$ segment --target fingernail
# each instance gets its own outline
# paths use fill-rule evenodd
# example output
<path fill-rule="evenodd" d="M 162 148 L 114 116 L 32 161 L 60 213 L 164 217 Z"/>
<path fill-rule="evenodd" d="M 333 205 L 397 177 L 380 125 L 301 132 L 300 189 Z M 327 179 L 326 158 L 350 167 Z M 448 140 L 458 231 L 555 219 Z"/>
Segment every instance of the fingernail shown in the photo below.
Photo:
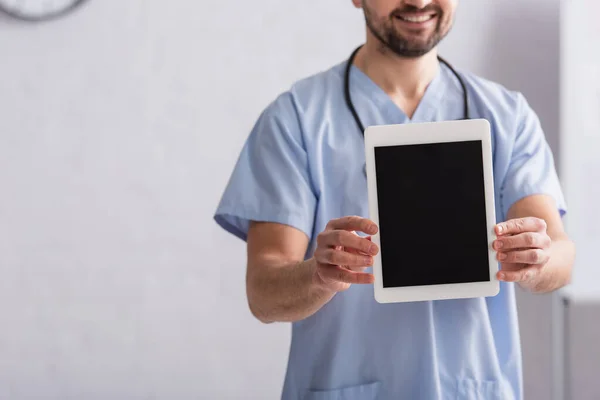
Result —
<path fill-rule="evenodd" d="M 376 254 L 378 250 L 376 244 L 375 246 L 374 244 L 370 246 L 369 251 L 370 253 L 374 255 Z"/>
<path fill-rule="evenodd" d="M 505 244 L 501 241 L 496 241 L 496 248 L 499 249 L 503 247 L 504 245 Z"/>
<path fill-rule="evenodd" d="M 498 233 L 502 233 L 503 229 L 503 226 L 502 225 L 498 225 L 498 228 L 497 226 Z"/>
<path fill-rule="evenodd" d="M 373 264 L 372 263 L 372 257 L 364 257 L 364 261 L 363 259 L 364 264 L 369 265 Z"/>
<path fill-rule="evenodd" d="M 527 280 L 531 279 L 531 278 L 533 275 L 531 271 L 527 271 L 525 274 L 525 280 Z"/>
<path fill-rule="evenodd" d="M 504 253 L 498 253 L 497 257 L 499 261 L 500 260 L 503 260 L 507 258 L 507 255 Z"/>
<path fill-rule="evenodd" d="M 503 273 L 499 273 L 499 276 L 498 274 L 499 279 L 504 280 L 505 278 L 505 274 Z"/>

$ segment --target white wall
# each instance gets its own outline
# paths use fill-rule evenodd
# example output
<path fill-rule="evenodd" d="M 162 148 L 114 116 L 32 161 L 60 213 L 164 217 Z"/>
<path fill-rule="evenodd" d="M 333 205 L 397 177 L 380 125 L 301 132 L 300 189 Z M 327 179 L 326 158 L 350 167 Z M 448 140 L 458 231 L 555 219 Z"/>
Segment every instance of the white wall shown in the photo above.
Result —
<path fill-rule="evenodd" d="M 137 0 L 92 0 L 85 8 L 66 19 L 43 25 L 22 24 L 3 18 L 0 22 L 0 188 L 0 355 L 0 399 L 119 399 L 276 398 L 280 392 L 289 338 L 288 325 L 263 326 L 251 318 L 246 306 L 244 283 L 245 255 L 242 243 L 225 234 L 211 221 L 216 205 L 241 145 L 261 109 L 294 80 L 343 59 L 362 38 L 361 16 L 347 1 L 261 2 L 220 2 Z"/>
<path fill-rule="evenodd" d="M 0 185 L 3 194 L 0 199 L 0 399 L 106 399 L 277 398 L 281 387 L 289 337 L 288 325 L 263 326 L 251 318 L 246 305 L 244 287 L 245 246 L 219 229 L 211 217 L 242 143 L 261 109 L 295 80 L 343 60 L 363 38 L 362 15 L 346 0 L 287 2 L 264 0 L 257 2 L 218 2 L 138 0 L 91 0 L 86 7 L 66 19 L 40 25 L 23 24 L 4 18 L 0 20 Z M 457 27 L 442 50 L 451 62 L 525 89 L 552 134 L 556 112 L 552 50 L 540 55 L 548 58 L 542 74 L 519 33 L 546 29 L 546 8 L 553 14 L 555 1 L 502 2 L 463 0 Z M 537 19 L 533 28 L 524 22 L 524 12 Z M 518 22 L 521 30 L 507 29 L 507 21 Z M 500 38 L 509 38 L 511 46 L 499 42 Z M 505 67 L 520 66 L 507 74 Z"/>

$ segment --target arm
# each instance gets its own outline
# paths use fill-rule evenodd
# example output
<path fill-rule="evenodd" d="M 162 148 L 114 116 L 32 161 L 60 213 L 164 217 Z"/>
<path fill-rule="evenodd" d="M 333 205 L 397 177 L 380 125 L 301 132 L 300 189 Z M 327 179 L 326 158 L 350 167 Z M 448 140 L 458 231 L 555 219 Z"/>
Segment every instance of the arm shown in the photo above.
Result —
<path fill-rule="evenodd" d="M 296 321 L 309 317 L 332 299 L 336 292 L 345 290 L 353 283 L 372 283 L 373 279 L 372 275 L 361 271 L 366 266 L 372 264 L 372 257 L 360 253 L 367 252 L 376 253 L 376 246 L 367 239 L 358 237 L 350 230 L 360 230 L 375 233 L 373 224 L 364 219 L 356 217 L 348 217 L 331 221 L 326 230 L 319 235 L 317 248 L 313 257 L 303 262 L 308 244 L 308 238 L 303 232 L 287 225 L 275 223 L 251 223 L 248 234 L 247 295 L 250 309 L 254 316 L 262 322 L 267 323 L 278 321 Z"/>
<path fill-rule="evenodd" d="M 504 280 L 518 282 L 524 289 L 536 293 L 545 293 L 553 291 L 567 285 L 570 281 L 575 255 L 575 246 L 564 231 L 563 224 L 555 203 L 550 196 L 543 195 L 532 195 L 524 198 L 514 203 L 509 210 L 507 222 L 498 226 L 505 228 L 500 231 L 497 226 L 496 233 L 500 235 L 498 242 L 504 242 L 504 246 L 500 249 L 495 243 L 499 258 L 503 263 L 503 271 L 499 272 L 499 277 L 504 276 Z M 507 255 L 504 259 L 502 254 Z"/>
<path fill-rule="evenodd" d="M 298 230 L 289 226 L 275 223 L 251 223 L 248 234 L 248 256 L 247 277 L 246 281 L 249 306 L 253 315 L 262 322 L 267 323 L 277 321 L 293 321 L 302 319 L 311 315 L 319 309 L 333 297 L 334 293 L 318 286 L 314 280 L 316 266 L 313 259 L 303 261 L 308 244 L 308 239 L 305 234 Z"/>

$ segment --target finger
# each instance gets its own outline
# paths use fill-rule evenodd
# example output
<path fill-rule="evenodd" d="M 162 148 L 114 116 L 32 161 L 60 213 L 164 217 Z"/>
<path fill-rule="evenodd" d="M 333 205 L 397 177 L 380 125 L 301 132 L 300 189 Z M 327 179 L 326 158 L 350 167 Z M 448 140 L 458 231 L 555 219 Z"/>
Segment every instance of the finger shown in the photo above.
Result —
<path fill-rule="evenodd" d="M 359 252 L 370 255 L 376 255 L 378 251 L 378 246 L 369 239 L 363 238 L 352 232 L 341 230 L 327 230 L 318 235 L 317 240 L 318 247 L 330 247 L 341 246 L 349 249 L 353 249 Z"/>
<path fill-rule="evenodd" d="M 503 236 L 495 240 L 493 244 L 494 249 L 503 251 L 513 249 L 537 248 L 544 249 L 549 247 L 551 240 L 548 235 L 537 232 L 526 232 L 510 236 Z"/>
<path fill-rule="evenodd" d="M 526 232 L 538 232 L 543 231 L 547 228 L 546 223 L 543 219 L 532 217 L 527 217 L 523 218 L 512 219 L 508 221 L 496 225 L 495 230 L 497 235 L 516 234 Z"/>
<path fill-rule="evenodd" d="M 524 268 L 517 271 L 510 271 L 502 270 L 497 273 L 497 279 L 508 282 L 527 282 L 533 280 L 538 275 L 539 271 L 539 267 L 535 266 Z"/>
<path fill-rule="evenodd" d="M 370 255 L 375 255 L 379 252 L 379 248 L 377 246 L 376 249 L 374 252 L 375 253 L 367 253 L 351 248 L 345 248 L 346 251 L 353 254 Z M 372 237 L 370 236 L 368 236 L 364 238 L 370 242 L 372 241 Z"/>
<path fill-rule="evenodd" d="M 344 250 L 349 253 L 352 254 L 365 255 L 369 255 L 371 254 L 361 251 L 351 248 L 345 248 Z"/>
<path fill-rule="evenodd" d="M 521 250 L 505 252 L 497 252 L 497 259 L 504 263 L 521 263 L 533 265 L 539 265 L 544 264 L 548 261 L 549 257 L 548 253 L 541 249 L 529 249 L 527 250 Z"/>
<path fill-rule="evenodd" d="M 315 252 L 315 260 L 321 264 L 342 265 L 352 267 L 367 267 L 373 265 L 373 257 L 364 255 L 352 254 L 342 250 L 327 248 L 325 249 L 318 249 Z"/>
<path fill-rule="evenodd" d="M 378 230 L 376 224 L 372 221 L 368 219 L 357 216 L 347 216 L 338 219 L 334 219 L 330 221 L 327 225 L 327 230 L 339 230 L 356 231 L 360 231 L 369 234 L 376 234 Z"/>
<path fill-rule="evenodd" d="M 374 282 L 374 277 L 372 274 L 368 273 L 352 271 L 335 265 L 326 265 L 324 266 L 320 266 L 319 275 L 325 280 L 329 280 L 339 282 L 354 284 L 368 284 Z"/>

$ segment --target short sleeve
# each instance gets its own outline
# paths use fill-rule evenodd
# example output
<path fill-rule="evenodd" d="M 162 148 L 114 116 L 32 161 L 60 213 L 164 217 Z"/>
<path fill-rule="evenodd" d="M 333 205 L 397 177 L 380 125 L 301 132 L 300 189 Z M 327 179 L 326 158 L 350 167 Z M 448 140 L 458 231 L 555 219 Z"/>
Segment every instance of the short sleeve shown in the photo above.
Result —
<path fill-rule="evenodd" d="M 501 191 L 502 209 L 505 216 L 513 204 L 524 197 L 537 194 L 543 194 L 551 196 L 555 201 L 561 216 L 565 214 L 567 209 L 555 166 L 554 157 L 546 139 L 537 115 L 531 108 L 523 95 L 519 93 L 517 97 L 517 131 L 507 173 L 505 177 Z"/>
<path fill-rule="evenodd" d="M 214 216 L 215 221 L 224 229 L 242 240 L 246 240 L 250 221 L 273 222 L 295 227 L 311 237 L 316 206 L 316 196 L 311 183 L 309 172 L 309 160 L 301 132 L 298 114 L 291 95 L 283 94 L 267 107 L 259 117 L 244 145 L 223 194 Z"/>

